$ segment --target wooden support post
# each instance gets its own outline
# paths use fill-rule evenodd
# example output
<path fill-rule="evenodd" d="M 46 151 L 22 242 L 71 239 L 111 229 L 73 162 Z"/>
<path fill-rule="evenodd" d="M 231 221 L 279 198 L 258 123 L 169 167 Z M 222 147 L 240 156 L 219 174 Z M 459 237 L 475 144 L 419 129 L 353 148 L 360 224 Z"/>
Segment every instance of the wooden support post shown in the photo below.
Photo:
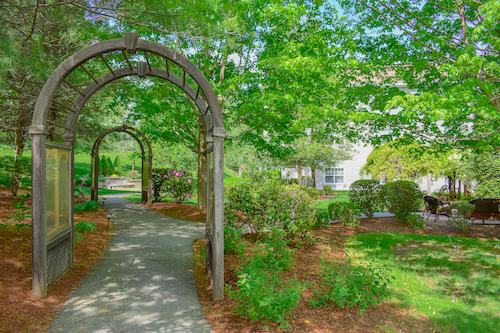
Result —
<path fill-rule="evenodd" d="M 46 150 L 45 145 L 46 143 L 45 134 L 34 134 L 30 127 L 30 132 L 32 136 L 31 142 L 32 146 L 32 286 L 33 294 L 40 297 L 45 297 L 47 293 L 47 267 L 46 244 Z"/>
<path fill-rule="evenodd" d="M 213 245 L 213 270 L 212 274 L 213 280 L 213 300 L 222 300 L 224 297 L 224 185 L 223 181 L 224 175 L 224 137 L 217 137 L 217 133 L 213 133 L 214 137 L 214 167 L 213 176 L 214 214 Z"/>

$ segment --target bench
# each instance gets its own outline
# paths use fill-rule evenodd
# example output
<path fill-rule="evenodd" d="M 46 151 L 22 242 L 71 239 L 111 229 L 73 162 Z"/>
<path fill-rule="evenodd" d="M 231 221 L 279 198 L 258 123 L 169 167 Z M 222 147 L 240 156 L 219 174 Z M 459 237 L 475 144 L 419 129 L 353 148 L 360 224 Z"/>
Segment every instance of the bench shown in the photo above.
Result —
<path fill-rule="evenodd" d="M 474 199 L 468 202 L 474 204 L 476 209 L 471 213 L 471 217 L 479 219 L 482 219 L 484 224 L 485 219 L 500 219 L 500 199 Z"/>

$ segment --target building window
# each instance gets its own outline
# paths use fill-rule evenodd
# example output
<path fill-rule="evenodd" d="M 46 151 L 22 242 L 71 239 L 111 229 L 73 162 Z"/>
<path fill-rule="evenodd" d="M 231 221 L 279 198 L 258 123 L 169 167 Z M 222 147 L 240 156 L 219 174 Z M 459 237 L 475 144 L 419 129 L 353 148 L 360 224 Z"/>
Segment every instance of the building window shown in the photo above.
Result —
<path fill-rule="evenodd" d="M 340 184 L 344 183 L 344 169 L 342 168 L 330 168 L 325 170 L 325 183 L 330 184 Z"/>

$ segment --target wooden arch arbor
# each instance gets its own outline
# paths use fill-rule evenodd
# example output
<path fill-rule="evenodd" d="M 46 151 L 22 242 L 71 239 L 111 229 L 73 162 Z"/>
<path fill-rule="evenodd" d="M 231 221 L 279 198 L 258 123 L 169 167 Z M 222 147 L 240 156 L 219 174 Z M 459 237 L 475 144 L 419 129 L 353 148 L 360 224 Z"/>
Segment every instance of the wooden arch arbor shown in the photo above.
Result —
<path fill-rule="evenodd" d="M 109 134 L 115 132 L 121 132 L 126 133 L 133 137 L 138 143 L 141 149 L 142 173 L 141 181 L 142 179 L 141 194 L 142 192 L 141 202 L 144 203 L 151 204 L 152 192 L 152 164 L 153 154 L 150 142 L 143 132 L 127 125 L 123 125 L 121 126 L 115 127 L 106 131 L 99 136 L 94 143 L 91 155 L 91 200 L 98 201 L 98 197 L 99 155 L 99 147 L 105 137 Z M 145 143 L 148 149 L 148 153 L 146 156 Z"/>
<path fill-rule="evenodd" d="M 185 56 L 167 47 L 154 42 L 139 39 L 137 33 L 125 33 L 123 38 L 112 39 L 96 43 L 74 54 L 57 67 L 44 85 L 37 99 L 30 129 L 32 148 L 32 253 L 33 273 L 32 288 L 35 295 L 46 296 L 47 286 L 74 265 L 74 219 L 73 215 L 74 181 L 74 148 L 76 140 L 76 125 L 86 103 L 100 88 L 117 79 L 130 76 L 162 78 L 183 90 L 197 106 L 205 125 L 207 146 L 207 220 L 206 227 L 207 249 L 206 253 L 208 273 L 212 283 L 214 301 L 224 298 L 223 271 L 224 260 L 223 251 L 224 242 L 223 223 L 224 216 L 223 197 L 223 164 L 225 131 L 222 113 L 216 94 L 204 74 Z"/>

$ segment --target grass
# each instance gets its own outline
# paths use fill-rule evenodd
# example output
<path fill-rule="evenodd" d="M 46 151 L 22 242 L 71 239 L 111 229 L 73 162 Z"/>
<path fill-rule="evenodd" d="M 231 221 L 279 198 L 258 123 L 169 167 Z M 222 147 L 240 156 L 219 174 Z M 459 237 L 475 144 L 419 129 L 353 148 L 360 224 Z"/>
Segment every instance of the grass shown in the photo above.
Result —
<path fill-rule="evenodd" d="M 382 233 L 358 234 L 346 241 L 346 250 L 357 263 L 369 263 L 390 269 L 395 278 L 393 283 L 390 301 L 406 308 L 411 307 L 430 318 L 441 332 L 497 332 L 500 325 L 500 261 L 500 247 L 498 241 L 493 241 L 443 236 L 431 236 Z"/>
<path fill-rule="evenodd" d="M 316 202 L 316 209 L 321 211 L 325 211 L 325 213 L 328 209 L 328 205 L 331 203 L 340 202 L 349 202 L 349 198 L 348 195 L 349 191 L 343 190 L 336 190 L 334 191 L 330 191 L 336 195 L 333 198 L 325 200 L 321 200 Z"/>
<path fill-rule="evenodd" d="M 88 175 L 90 176 L 90 168 L 91 158 L 90 153 L 76 153 L 74 167 L 75 165 L 75 179 L 78 179 L 83 176 Z M 119 154 L 123 172 L 126 175 L 128 171 L 132 170 L 132 159 L 125 155 L 117 152 L 100 151 L 100 158 L 104 155 L 111 158 L 112 162 Z M 10 147 L 4 146 L 0 146 L 0 157 L 5 156 L 14 156 L 14 151 Z M 31 186 L 31 177 L 24 177 L 22 180 L 22 187 L 27 188 Z M 141 160 L 136 158 L 136 164 L 135 169 L 139 172 L 141 172 Z M 4 177 L 5 178 L 0 179 L 0 184 L 9 186 L 9 179 Z M 23 157 L 31 157 L 31 150 L 28 149 L 24 151 Z M 107 194 L 105 193 L 101 193 L 101 189 L 99 189 L 100 194 Z M 120 192 L 113 191 L 112 193 L 118 193 Z"/>

